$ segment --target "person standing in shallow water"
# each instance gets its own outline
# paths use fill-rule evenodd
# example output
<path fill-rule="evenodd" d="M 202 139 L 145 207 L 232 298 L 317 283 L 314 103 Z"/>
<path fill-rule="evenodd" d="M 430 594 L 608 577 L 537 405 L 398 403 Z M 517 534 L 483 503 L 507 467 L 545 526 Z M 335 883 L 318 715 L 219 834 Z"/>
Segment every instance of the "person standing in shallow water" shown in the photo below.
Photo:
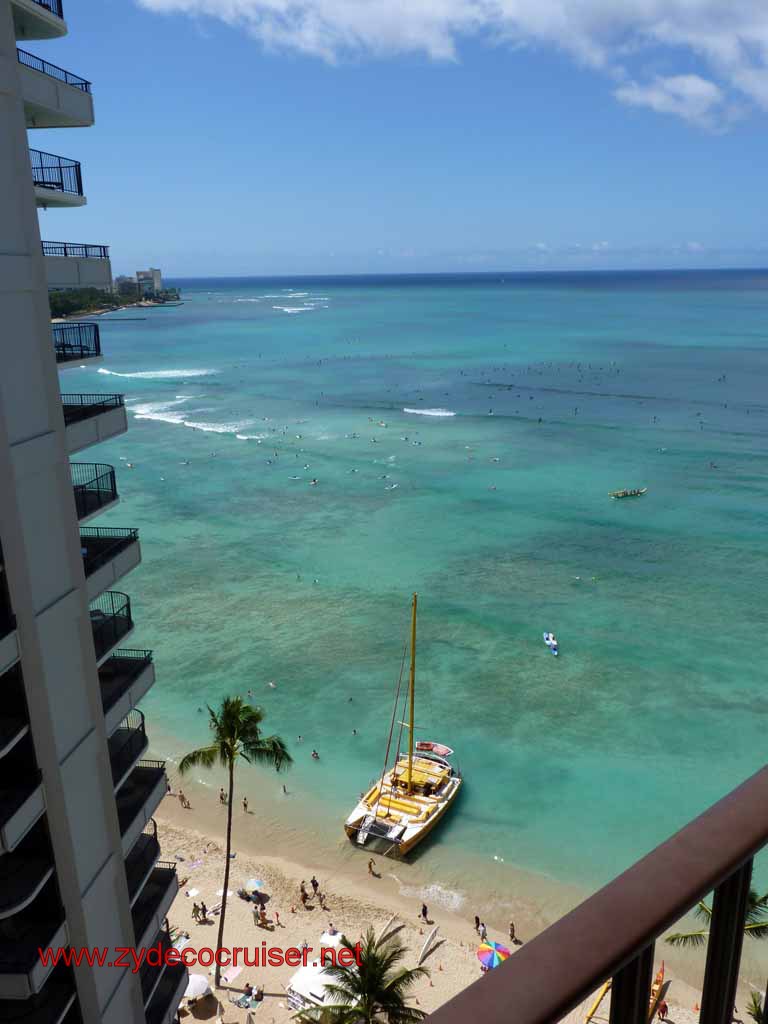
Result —
<path fill-rule="evenodd" d="M 242 802 L 243 806 L 244 813 L 248 814 L 248 802 L 247 797 L 244 797 Z"/>
<path fill-rule="evenodd" d="M 421 908 L 421 912 L 420 916 L 425 923 L 428 923 L 428 911 L 427 904 L 423 903 Z"/>

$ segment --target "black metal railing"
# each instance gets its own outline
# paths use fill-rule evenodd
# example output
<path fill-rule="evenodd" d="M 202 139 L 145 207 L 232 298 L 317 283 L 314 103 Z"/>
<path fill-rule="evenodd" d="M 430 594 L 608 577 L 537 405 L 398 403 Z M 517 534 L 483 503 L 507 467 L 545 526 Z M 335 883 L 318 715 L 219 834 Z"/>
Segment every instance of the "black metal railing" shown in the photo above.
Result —
<path fill-rule="evenodd" d="M 172 862 L 164 862 L 160 861 L 153 868 L 132 908 L 135 941 L 138 948 L 147 929 L 151 923 L 176 876 L 176 864 Z"/>
<path fill-rule="evenodd" d="M 105 464 L 71 463 L 70 468 L 78 520 L 94 513 L 104 506 L 118 500 L 115 471 L 112 466 Z"/>
<path fill-rule="evenodd" d="M 152 650 L 126 649 L 120 648 L 98 668 L 103 710 L 105 714 L 111 709 L 130 687 L 135 680 L 152 662 Z"/>
<path fill-rule="evenodd" d="M 99 325 L 94 323 L 82 322 L 68 322 L 51 324 L 56 358 L 58 363 L 97 357 L 101 355 Z"/>
<path fill-rule="evenodd" d="M 42 241 L 42 251 L 45 256 L 65 257 L 70 258 L 105 259 L 109 259 L 109 246 L 95 244 Z"/>
<path fill-rule="evenodd" d="M 133 902 L 144 881 L 157 861 L 160 853 L 160 847 L 157 837 L 157 827 L 154 819 L 150 819 L 143 831 L 134 844 L 125 860 L 125 870 L 130 901 Z"/>
<path fill-rule="evenodd" d="M 16 622 L 15 617 L 12 611 L 5 570 L 0 567 L 0 640 L 16 628 Z M 0 550 L 0 565 L 2 562 L 2 553 Z"/>
<path fill-rule="evenodd" d="M 90 617 L 96 655 L 98 659 L 118 643 L 133 627 L 129 597 L 119 592 L 107 591 L 94 600 L 90 606 Z"/>
<path fill-rule="evenodd" d="M 108 746 L 113 782 L 118 783 L 148 745 L 146 734 L 144 715 L 137 708 L 130 712 L 108 740 Z"/>
<path fill-rule="evenodd" d="M 17 56 L 19 63 L 38 71 L 87 93 L 91 93 L 91 83 L 86 80 L 24 50 L 17 48 Z"/>
<path fill-rule="evenodd" d="M 89 576 L 113 559 L 122 551 L 126 549 L 132 544 L 138 541 L 138 528 L 115 528 L 81 527 L 80 534 L 81 552 L 85 574 Z"/>
<path fill-rule="evenodd" d="M 188 970 L 184 964 L 173 964 L 167 966 L 163 972 L 153 995 L 146 1009 L 146 1018 L 147 1024 L 163 1024 L 167 1019 L 170 1012 L 177 1008 L 187 984 Z"/>
<path fill-rule="evenodd" d="M 606 982 L 611 980 L 610 1024 L 644 1024 L 648 1021 L 655 940 L 714 890 L 699 1020 L 701 1024 L 730 1024 L 737 985 L 753 856 L 768 843 L 768 766 L 756 774 L 559 921 L 515 952 L 514 956 L 439 1008 L 428 1019 L 435 1024 L 458 1024 L 477 1018 L 488 1024 L 537 1024 L 560 1021 Z"/>
<path fill-rule="evenodd" d="M 83 188 L 80 162 L 34 149 L 29 150 L 34 186 L 79 196 L 83 196 Z"/>
<path fill-rule="evenodd" d="M 65 425 L 70 425 L 114 409 L 124 406 L 124 396 L 120 394 L 107 395 L 99 394 L 62 394 L 61 395 Z"/>
<path fill-rule="evenodd" d="M 152 793 L 161 782 L 167 787 L 164 761 L 141 759 L 117 792 L 115 797 L 121 834 L 125 834 L 144 806 Z"/>
<path fill-rule="evenodd" d="M 139 975 L 144 1007 L 148 1001 L 165 966 L 165 951 L 172 948 L 173 944 L 168 930 L 165 926 L 159 932 L 151 944 L 151 948 L 160 947 L 160 964 L 148 963 L 146 959 L 139 970 Z"/>
<path fill-rule="evenodd" d="M 60 18 L 63 18 L 63 7 L 62 0 L 34 0 L 34 2 L 48 10 Z"/>

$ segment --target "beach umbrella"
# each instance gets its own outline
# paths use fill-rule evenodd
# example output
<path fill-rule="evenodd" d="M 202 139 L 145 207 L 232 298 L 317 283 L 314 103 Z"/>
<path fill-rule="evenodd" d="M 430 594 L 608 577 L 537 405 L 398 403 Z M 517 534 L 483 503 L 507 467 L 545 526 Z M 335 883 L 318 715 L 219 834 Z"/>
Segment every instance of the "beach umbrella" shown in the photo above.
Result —
<path fill-rule="evenodd" d="M 248 892 L 253 892 L 260 889 L 265 885 L 264 881 L 258 879 L 252 878 L 244 882 L 243 889 Z"/>
<path fill-rule="evenodd" d="M 491 941 L 484 941 L 478 948 L 476 953 L 477 957 L 484 966 L 489 969 L 496 967 L 511 955 L 509 949 L 498 943 Z"/>
<path fill-rule="evenodd" d="M 207 994 L 211 991 L 208 979 L 204 975 L 192 974 L 189 977 L 188 984 L 184 994 L 184 998 L 191 999 L 195 999 L 203 996 Z"/>

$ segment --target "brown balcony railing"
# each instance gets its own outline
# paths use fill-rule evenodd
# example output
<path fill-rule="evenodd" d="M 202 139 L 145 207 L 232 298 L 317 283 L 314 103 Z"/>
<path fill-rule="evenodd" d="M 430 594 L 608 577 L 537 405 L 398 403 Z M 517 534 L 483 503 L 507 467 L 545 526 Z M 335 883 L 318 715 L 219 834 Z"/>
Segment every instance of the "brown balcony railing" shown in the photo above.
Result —
<path fill-rule="evenodd" d="M 714 889 L 714 898 L 701 1003 L 700 1024 L 731 1024 L 736 990 L 753 856 L 768 842 L 768 771 L 765 767 L 566 916 L 514 953 L 507 961 L 457 995 L 429 1017 L 431 1024 L 464 1024 L 475 1019 L 487 1024 L 555 1024 L 612 978 L 610 1024 L 647 1024 L 655 940 Z"/>

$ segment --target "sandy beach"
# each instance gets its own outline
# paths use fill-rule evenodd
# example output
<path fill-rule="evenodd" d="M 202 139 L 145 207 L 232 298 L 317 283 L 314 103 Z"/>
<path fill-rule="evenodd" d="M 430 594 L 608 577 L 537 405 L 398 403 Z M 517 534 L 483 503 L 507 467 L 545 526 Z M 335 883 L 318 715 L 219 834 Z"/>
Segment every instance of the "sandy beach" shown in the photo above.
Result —
<path fill-rule="evenodd" d="M 378 878 L 367 875 L 367 857 L 359 858 L 359 878 L 339 874 L 323 859 L 299 863 L 286 856 L 264 852 L 243 827 L 244 813 L 236 805 L 232 862 L 224 946 L 257 946 L 263 941 L 282 948 L 320 945 L 320 936 L 332 925 L 354 943 L 371 924 L 377 933 L 396 915 L 401 928 L 399 935 L 408 949 L 407 966 L 415 966 L 431 926 L 419 921 L 420 900 L 402 896 L 388 878 L 388 866 L 384 858 L 375 857 Z M 175 794 L 166 797 L 157 816 L 164 860 L 176 860 L 181 886 L 168 917 L 171 926 L 188 933 L 191 947 L 215 947 L 219 920 L 214 913 L 208 923 L 196 923 L 192 916 L 193 903 L 203 901 L 210 910 L 221 903 L 225 809 L 221 807 L 219 828 L 211 821 L 209 801 L 200 802 L 199 789 L 184 783 L 184 793 L 192 800 L 192 810 L 183 810 Z M 432 1011 L 482 975 L 476 953 L 479 940 L 471 918 L 436 906 L 429 907 L 429 920 L 438 926 L 440 943 L 424 962 L 431 974 L 414 986 L 414 999 L 425 1012 Z M 189 1008 L 195 1019 L 215 1019 L 218 1004 L 222 1005 L 226 1024 L 245 1023 L 247 1012 L 229 1002 L 239 997 L 246 983 L 264 987 L 265 1000 L 258 1014 L 270 1024 L 283 1024 L 293 1018 L 284 990 L 296 968 L 284 967 L 243 968 L 211 996 Z M 698 991 L 668 970 L 665 994 L 673 1024 L 695 1024 L 699 1017 L 693 1008 L 701 1002 Z M 269 927 L 258 927 L 253 920 L 253 905 L 235 896 L 237 889 L 252 876 L 263 880 Z M 300 899 L 300 882 L 304 880 L 310 893 L 313 874 L 319 880 L 326 910 L 314 898 L 303 909 Z M 508 931 L 488 922 L 488 937 L 512 947 L 513 954 L 521 946 L 509 944 Z M 591 998 L 566 1018 L 567 1024 L 583 1023 Z M 213 968 L 191 968 L 189 972 L 207 975 L 213 987 Z M 604 1001 L 600 1015 L 607 1014 L 608 1000 Z M 657 959 L 663 950 L 657 946 Z"/>

